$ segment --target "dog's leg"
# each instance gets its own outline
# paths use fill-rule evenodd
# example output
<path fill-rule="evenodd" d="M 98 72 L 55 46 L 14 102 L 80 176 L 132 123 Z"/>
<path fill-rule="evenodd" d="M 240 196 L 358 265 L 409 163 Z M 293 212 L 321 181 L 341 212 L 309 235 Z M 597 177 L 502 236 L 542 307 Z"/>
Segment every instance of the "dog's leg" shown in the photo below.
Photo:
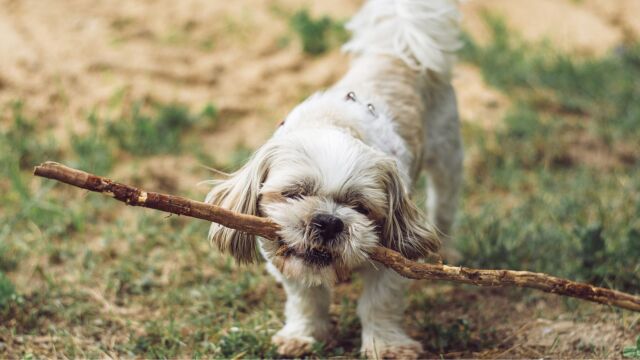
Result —
<path fill-rule="evenodd" d="M 284 278 L 273 265 L 269 264 L 269 270 L 283 285 L 287 295 L 285 307 L 285 326 L 272 337 L 272 341 L 278 348 L 278 353 L 285 356 L 298 357 L 310 352 L 315 341 L 323 341 L 328 339 L 330 334 L 330 321 L 329 317 L 330 291 L 326 286 L 309 286 L 304 283 Z"/>
<path fill-rule="evenodd" d="M 450 85 L 434 87 L 428 98 L 429 110 L 426 117 L 425 150 L 425 162 L 424 166 L 427 171 L 428 186 L 427 191 L 427 208 L 429 220 L 445 235 L 450 235 L 456 212 L 459 194 L 462 183 L 463 151 L 459 128 L 459 123 L 455 92 Z M 450 242 L 444 239 L 442 253 L 449 261 L 456 262 L 460 257 Z"/>
<path fill-rule="evenodd" d="M 410 280 L 402 277 L 393 271 L 382 267 L 376 269 L 370 266 L 362 270 L 362 274 L 364 285 L 364 290 L 359 301 L 357 311 L 362 324 L 362 354 L 368 358 L 377 359 L 417 359 L 423 350 L 421 344 L 411 339 L 402 328 L 402 324 L 405 308 L 404 301 L 406 288 Z"/>

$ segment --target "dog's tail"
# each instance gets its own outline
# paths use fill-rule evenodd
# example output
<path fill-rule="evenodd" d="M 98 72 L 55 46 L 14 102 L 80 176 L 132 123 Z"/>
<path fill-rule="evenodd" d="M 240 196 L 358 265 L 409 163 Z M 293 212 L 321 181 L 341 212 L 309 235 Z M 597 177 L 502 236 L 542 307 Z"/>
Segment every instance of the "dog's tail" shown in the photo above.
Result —
<path fill-rule="evenodd" d="M 409 66 L 418 70 L 429 70 L 448 77 L 455 59 L 455 53 L 461 46 L 459 21 L 461 17 L 458 8 L 459 0 L 369 0 L 347 25 L 347 29 L 352 32 L 352 39 L 342 47 L 344 51 L 356 54 L 387 54 L 401 59 Z"/>

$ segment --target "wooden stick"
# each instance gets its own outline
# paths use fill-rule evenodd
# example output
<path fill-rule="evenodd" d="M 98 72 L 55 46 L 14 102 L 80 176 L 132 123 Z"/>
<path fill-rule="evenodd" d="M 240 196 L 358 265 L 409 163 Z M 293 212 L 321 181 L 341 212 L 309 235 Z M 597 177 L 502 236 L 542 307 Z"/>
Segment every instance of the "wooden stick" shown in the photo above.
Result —
<path fill-rule="evenodd" d="M 112 197 L 129 205 L 150 208 L 174 214 L 192 217 L 217 223 L 227 227 L 240 230 L 270 239 L 276 239 L 279 226 L 268 219 L 233 212 L 223 208 L 198 201 L 176 196 L 152 192 L 147 192 L 125 184 L 118 183 L 106 178 L 95 175 L 54 162 L 46 162 L 34 168 L 34 175 L 55 180 L 84 189 L 104 194 Z"/>
<path fill-rule="evenodd" d="M 508 286 L 531 288 L 558 295 L 567 296 L 640 312 L 640 297 L 610 289 L 593 286 L 543 274 L 525 271 L 475 269 L 437 264 L 428 264 L 411 261 L 403 257 L 400 253 L 384 247 L 375 247 L 370 254 L 370 258 L 394 270 L 404 277 L 415 279 L 441 280 L 483 286 L 497 287 Z M 213 205 L 176 196 L 145 191 L 53 162 L 47 162 L 35 167 L 34 174 L 88 190 L 108 195 L 129 205 L 145 207 L 179 215 L 183 215 L 218 223 L 224 226 L 256 235 L 271 240 L 276 240 L 278 236 L 279 226 L 269 219 L 237 213 Z"/>

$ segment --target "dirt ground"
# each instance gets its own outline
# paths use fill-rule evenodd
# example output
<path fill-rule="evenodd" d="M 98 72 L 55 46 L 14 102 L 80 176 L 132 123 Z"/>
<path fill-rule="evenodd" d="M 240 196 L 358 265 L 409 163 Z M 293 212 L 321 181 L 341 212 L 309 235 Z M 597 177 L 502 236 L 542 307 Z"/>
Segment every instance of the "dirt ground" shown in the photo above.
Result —
<path fill-rule="evenodd" d="M 188 0 L 139 0 L 115 3 L 110 0 L 0 0 L 0 106 L 24 98 L 27 111 L 44 123 L 53 125 L 63 137 L 70 128 L 81 131 L 87 114 L 93 110 L 108 108 L 116 96 L 128 99 L 144 99 L 161 103 L 178 102 L 197 110 L 214 101 L 225 124 L 218 131 L 202 137 L 203 147 L 221 157 L 229 156 L 240 143 L 252 149 L 261 144 L 290 109 L 307 95 L 336 81 L 348 66 L 348 59 L 336 50 L 319 57 L 306 56 L 295 41 L 283 47 L 283 39 L 289 33 L 287 20 L 281 9 L 297 9 L 306 5 L 315 14 L 326 14 L 338 19 L 347 19 L 362 2 L 352 0 L 298 1 L 236 0 L 232 1 Z M 477 293 L 461 292 L 460 301 L 439 307 L 444 313 L 436 317 L 454 318 L 453 313 L 470 312 L 478 324 L 505 329 L 504 346 L 487 352 L 480 349 L 472 355 L 484 357 L 578 357 L 577 348 L 602 349 L 601 357 L 618 357 L 623 346 L 633 344 L 635 335 L 630 331 L 640 318 L 629 316 L 618 317 L 595 306 L 587 306 L 578 319 L 558 306 L 562 301 L 551 296 L 539 296 L 515 305 L 497 289 Z M 548 40 L 560 49 L 579 55 L 604 55 L 628 39 L 640 37 L 640 0 L 471 0 L 462 4 L 465 29 L 478 40 L 487 37 L 481 14 L 487 10 L 502 14 L 509 25 L 529 40 Z M 498 125 L 509 103 L 505 96 L 485 84 L 479 71 L 471 65 L 462 64 L 455 70 L 454 83 L 458 93 L 463 121 L 478 123 L 489 132 Z M 179 161 L 168 164 L 179 174 L 180 167 L 193 165 Z M 434 289 L 441 292 L 453 291 L 452 287 L 442 286 Z M 413 291 L 435 291 L 418 286 Z M 473 309 L 467 308 L 466 302 L 473 303 Z"/>
<path fill-rule="evenodd" d="M 349 61 L 336 50 L 322 57 L 306 57 L 297 46 L 282 47 L 281 42 L 287 31 L 287 21 L 278 9 L 295 9 L 303 6 L 294 1 L 263 1 L 248 0 L 226 1 L 184 0 L 130 1 L 117 6 L 111 1 L 62 0 L 53 2 L 34 0 L 0 0 L 0 104 L 17 99 L 27 99 L 28 110 L 44 122 L 58 124 L 61 130 L 82 126 L 80 120 L 92 110 L 108 106 L 115 96 L 164 102 L 176 101 L 198 109 L 214 99 L 222 118 L 237 120 L 230 126 L 204 140 L 222 157 L 240 142 L 250 147 L 260 145 L 288 110 L 311 91 L 331 85 L 345 70 Z M 581 2 L 565 0 L 485 0 L 464 2 L 463 8 L 465 30 L 480 40 L 487 35 L 481 15 L 487 10 L 504 15 L 508 24 L 529 40 L 548 40 L 562 49 L 580 54 L 602 54 L 613 49 L 627 37 L 640 35 L 640 3 L 636 0 L 586 0 Z M 483 84 L 481 76 L 474 68 L 462 65 L 456 70 L 454 81 L 460 98 L 462 117 L 465 121 L 476 121 L 491 129 L 505 107 L 507 100 Z M 327 14 L 338 19 L 346 19 L 358 8 L 360 1 L 329 0 L 304 3 L 316 14 Z"/>
<path fill-rule="evenodd" d="M 132 99 L 145 99 L 164 103 L 176 101 L 197 109 L 213 99 L 224 120 L 237 120 L 233 126 L 205 141 L 215 144 L 216 153 L 224 156 L 225 151 L 231 151 L 241 139 L 248 147 L 255 147 L 268 137 L 275 125 L 293 105 L 313 90 L 330 84 L 337 79 L 347 66 L 347 60 L 336 52 L 318 59 L 307 57 L 295 47 L 282 48 L 278 42 L 287 31 L 287 19 L 277 13 L 276 7 L 296 8 L 292 3 L 244 0 L 238 1 L 189 1 L 127 2 L 125 6 L 114 6 L 112 1 L 67 1 L 52 3 L 36 1 L 1 1 L 0 21 L 0 103 L 19 98 L 28 99 L 29 109 L 44 121 L 72 127 L 92 109 L 105 106 L 116 93 Z M 358 8 L 355 2 L 330 1 L 314 7 L 317 12 L 346 17 Z"/>

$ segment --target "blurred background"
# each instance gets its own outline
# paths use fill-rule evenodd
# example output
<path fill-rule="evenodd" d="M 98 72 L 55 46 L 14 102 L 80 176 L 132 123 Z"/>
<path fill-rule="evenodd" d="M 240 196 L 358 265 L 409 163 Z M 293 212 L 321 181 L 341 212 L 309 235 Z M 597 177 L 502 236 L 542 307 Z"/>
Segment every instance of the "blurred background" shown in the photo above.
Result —
<path fill-rule="evenodd" d="M 277 355 L 268 338 L 282 325 L 283 292 L 261 265 L 240 267 L 208 246 L 206 223 L 124 206 L 99 196 L 31 176 L 32 166 L 50 159 L 152 190 L 203 199 L 208 189 L 196 183 L 214 176 L 207 166 L 231 172 L 267 139 L 290 109 L 313 92 L 331 85 L 345 72 L 349 60 L 338 51 L 348 36 L 341 25 L 359 8 L 361 1 L 219 0 L 137 0 L 117 3 L 105 0 L 0 0 L 0 357 L 252 357 Z M 462 4 L 465 45 L 452 80 L 458 92 L 466 151 L 466 181 L 454 238 L 466 266 L 536 270 L 639 294 L 640 284 L 640 0 L 482 0 Z M 413 284 L 406 320 L 411 335 L 422 342 L 429 356 L 503 358 L 563 357 L 618 358 L 640 333 L 640 315 L 535 292 L 509 289 L 483 289 L 424 281 Z M 331 311 L 338 339 L 335 348 L 314 348 L 313 357 L 357 356 L 360 340 L 355 308 L 360 284 L 356 277 L 351 284 L 337 286 Z M 425 204 L 421 185 L 415 202 Z"/>

